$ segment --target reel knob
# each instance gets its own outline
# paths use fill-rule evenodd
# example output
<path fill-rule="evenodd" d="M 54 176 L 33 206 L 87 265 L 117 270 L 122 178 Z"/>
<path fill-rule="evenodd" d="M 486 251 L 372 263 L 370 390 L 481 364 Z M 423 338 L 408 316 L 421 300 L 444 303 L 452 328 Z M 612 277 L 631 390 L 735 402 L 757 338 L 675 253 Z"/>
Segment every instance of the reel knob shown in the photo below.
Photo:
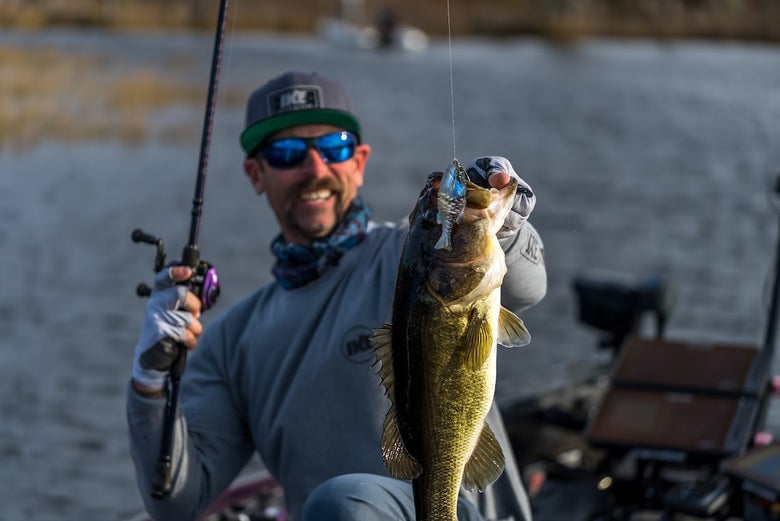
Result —
<path fill-rule="evenodd" d="M 142 297 L 148 297 L 151 295 L 152 289 L 150 286 L 145 283 L 139 283 L 136 288 L 136 292 L 137 296 Z"/>

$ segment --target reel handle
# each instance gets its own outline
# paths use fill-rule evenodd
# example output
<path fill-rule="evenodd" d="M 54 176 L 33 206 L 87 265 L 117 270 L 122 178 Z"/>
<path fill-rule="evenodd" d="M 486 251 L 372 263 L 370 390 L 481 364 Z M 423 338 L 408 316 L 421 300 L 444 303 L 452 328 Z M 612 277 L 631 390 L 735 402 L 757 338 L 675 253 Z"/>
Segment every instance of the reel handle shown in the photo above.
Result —
<path fill-rule="evenodd" d="M 162 240 L 158 238 L 146 233 L 140 228 L 137 228 L 132 231 L 131 237 L 132 241 L 136 243 L 141 242 L 154 245 L 158 244 Z"/>

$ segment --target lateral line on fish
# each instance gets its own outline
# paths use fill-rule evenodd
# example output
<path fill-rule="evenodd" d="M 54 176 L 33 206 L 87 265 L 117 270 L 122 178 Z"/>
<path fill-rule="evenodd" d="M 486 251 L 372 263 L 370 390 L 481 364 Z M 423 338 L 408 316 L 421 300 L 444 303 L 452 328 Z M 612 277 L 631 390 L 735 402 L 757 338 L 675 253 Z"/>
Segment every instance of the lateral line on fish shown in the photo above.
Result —
<path fill-rule="evenodd" d="M 442 261 L 442 263 L 450 267 L 470 267 L 478 264 L 484 261 L 489 255 L 484 255 L 480 257 L 473 260 L 468 261 L 464 262 L 456 262 Z"/>

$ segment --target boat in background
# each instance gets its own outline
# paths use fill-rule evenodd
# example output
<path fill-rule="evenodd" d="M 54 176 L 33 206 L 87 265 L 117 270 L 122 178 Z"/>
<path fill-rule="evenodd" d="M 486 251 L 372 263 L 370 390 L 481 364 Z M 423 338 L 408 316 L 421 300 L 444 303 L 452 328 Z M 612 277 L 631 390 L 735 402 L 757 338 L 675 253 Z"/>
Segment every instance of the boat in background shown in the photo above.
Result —
<path fill-rule="evenodd" d="M 317 30 L 319 36 L 330 43 L 337 46 L 370 50 L 379 50 L 383 49 L 416 52 L 424 51 L 429 46 L 429 37 L 425 32 L 418 28 L 406 25 L 395 24 L 392 19 L 383 23 L 383 18 L 379 17 L 376 25 L 359 25 L 334 17 L 327 17 L 319 20 Z"/>
<path fill-rule="evenodd" d="M 284 505 L 283 490 L 266 469 L 250 471 L 238 477 L 198 519 L 198 521 L 286 521 L 288 517 Z M 125 521 L 154 521 L 145 512 Z"/>
<path fill-rule="evenodd" d="M 685 519 L 691 521 L 777 521 L 780 508 L 780 446 L 775 434 L 764 430 L 763 414 L 758 413 L 780 386 L 770 372 L 768 360 L 774 352 L 774 332 L 762 350 L 754 346 L 733 346 L 674 341 L 665 337 L 665 323 L 676 300 L 676 293 L 663 278 L 593 270 L 575 277 L 573 284 L 577 298 L 579 321 L 598 332 L 598 345 L 607 359 L 585 378 L 501 410 L 515 458 L 522 473 L 536 521 L 638 521 L 665 521 Z M 197 521 L 288 521 L 282 488 L 264 468 L 246 470 Z M 704 377 L 739 374 L 750 376 L 741 390 L 695 388 Z M 631 359 L 642 358 L 638 365 L 646 381 L 623 382 Z M 775 285 L 770 313 L 769 328 L 773 330 L 780 301 L 780 285 Z M 744 364 L 723 362 L 723 357 L 740 360 L 753 355 L 753 371 L 742 371 Z M 682 374 L 684 389 L 670 388 L 669 378 Z M 643 331 L 649 317 L 656 326 L 654 336 Z M 710 403 L 732 402 L 736 407 L 716 408 L 714 415 Z M 142 514 L 126 521 L 153 521 Z M 780 271 L 780 241 L 776 266 Z M 682 406 L 684 415 L 674 413 Z"/>
<path fill-rule="evenodd" d="M 399 14 L 395 8 L 388 5 L 381 6 L 373 16 L 373 23 L 368 23 L 364 4 L 362 0 L 340 0 L 336 16 L 320 18 L 317 25 L 317 32 L 321 38 L 337 46 L 371 50 L 398 50 L 416 52 L 423 51 L 428 47 L 429 41 L 428 35 L 420 29 L 401 23 Z"/>

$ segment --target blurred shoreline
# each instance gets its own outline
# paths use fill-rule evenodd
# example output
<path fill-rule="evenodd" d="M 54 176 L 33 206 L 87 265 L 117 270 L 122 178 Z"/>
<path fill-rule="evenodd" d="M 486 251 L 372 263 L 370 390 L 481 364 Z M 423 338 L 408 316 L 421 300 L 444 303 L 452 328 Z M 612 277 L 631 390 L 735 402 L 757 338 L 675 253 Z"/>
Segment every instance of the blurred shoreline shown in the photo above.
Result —
<path fill-rule="evenodd" d="M 380 12 L 391 9 L 400 23 L 416 26 L 434 36 L 446 36 L 450 18 L 452 35 L 504 37 L 535 36 L 557 41 L 572 41 L 593 36 L 674 39 L 717 39 L 780 42 L 780 3 L 772 0 L 501 0 L 421 2 L 413 0 L 289 0 L 280 3 L 273 0 L 233 1 L 230 5 L 229 24 L 237 31 L 267 31 L 283 33 L 313 33 L 322 18 L 337 17 L 358 25 L 372 25 Z M 59 26 L 98 27 L 115 30 L 139 30 L 177 28 L 205 30 L 213 27 L 218 7 L 217 0 L 170 0 L 163 2 L 148 0 L 0 0 L 0 24 L 6 27 L 41 29 Z M 448 3 L 451 16 L 446 15 Z"/>

